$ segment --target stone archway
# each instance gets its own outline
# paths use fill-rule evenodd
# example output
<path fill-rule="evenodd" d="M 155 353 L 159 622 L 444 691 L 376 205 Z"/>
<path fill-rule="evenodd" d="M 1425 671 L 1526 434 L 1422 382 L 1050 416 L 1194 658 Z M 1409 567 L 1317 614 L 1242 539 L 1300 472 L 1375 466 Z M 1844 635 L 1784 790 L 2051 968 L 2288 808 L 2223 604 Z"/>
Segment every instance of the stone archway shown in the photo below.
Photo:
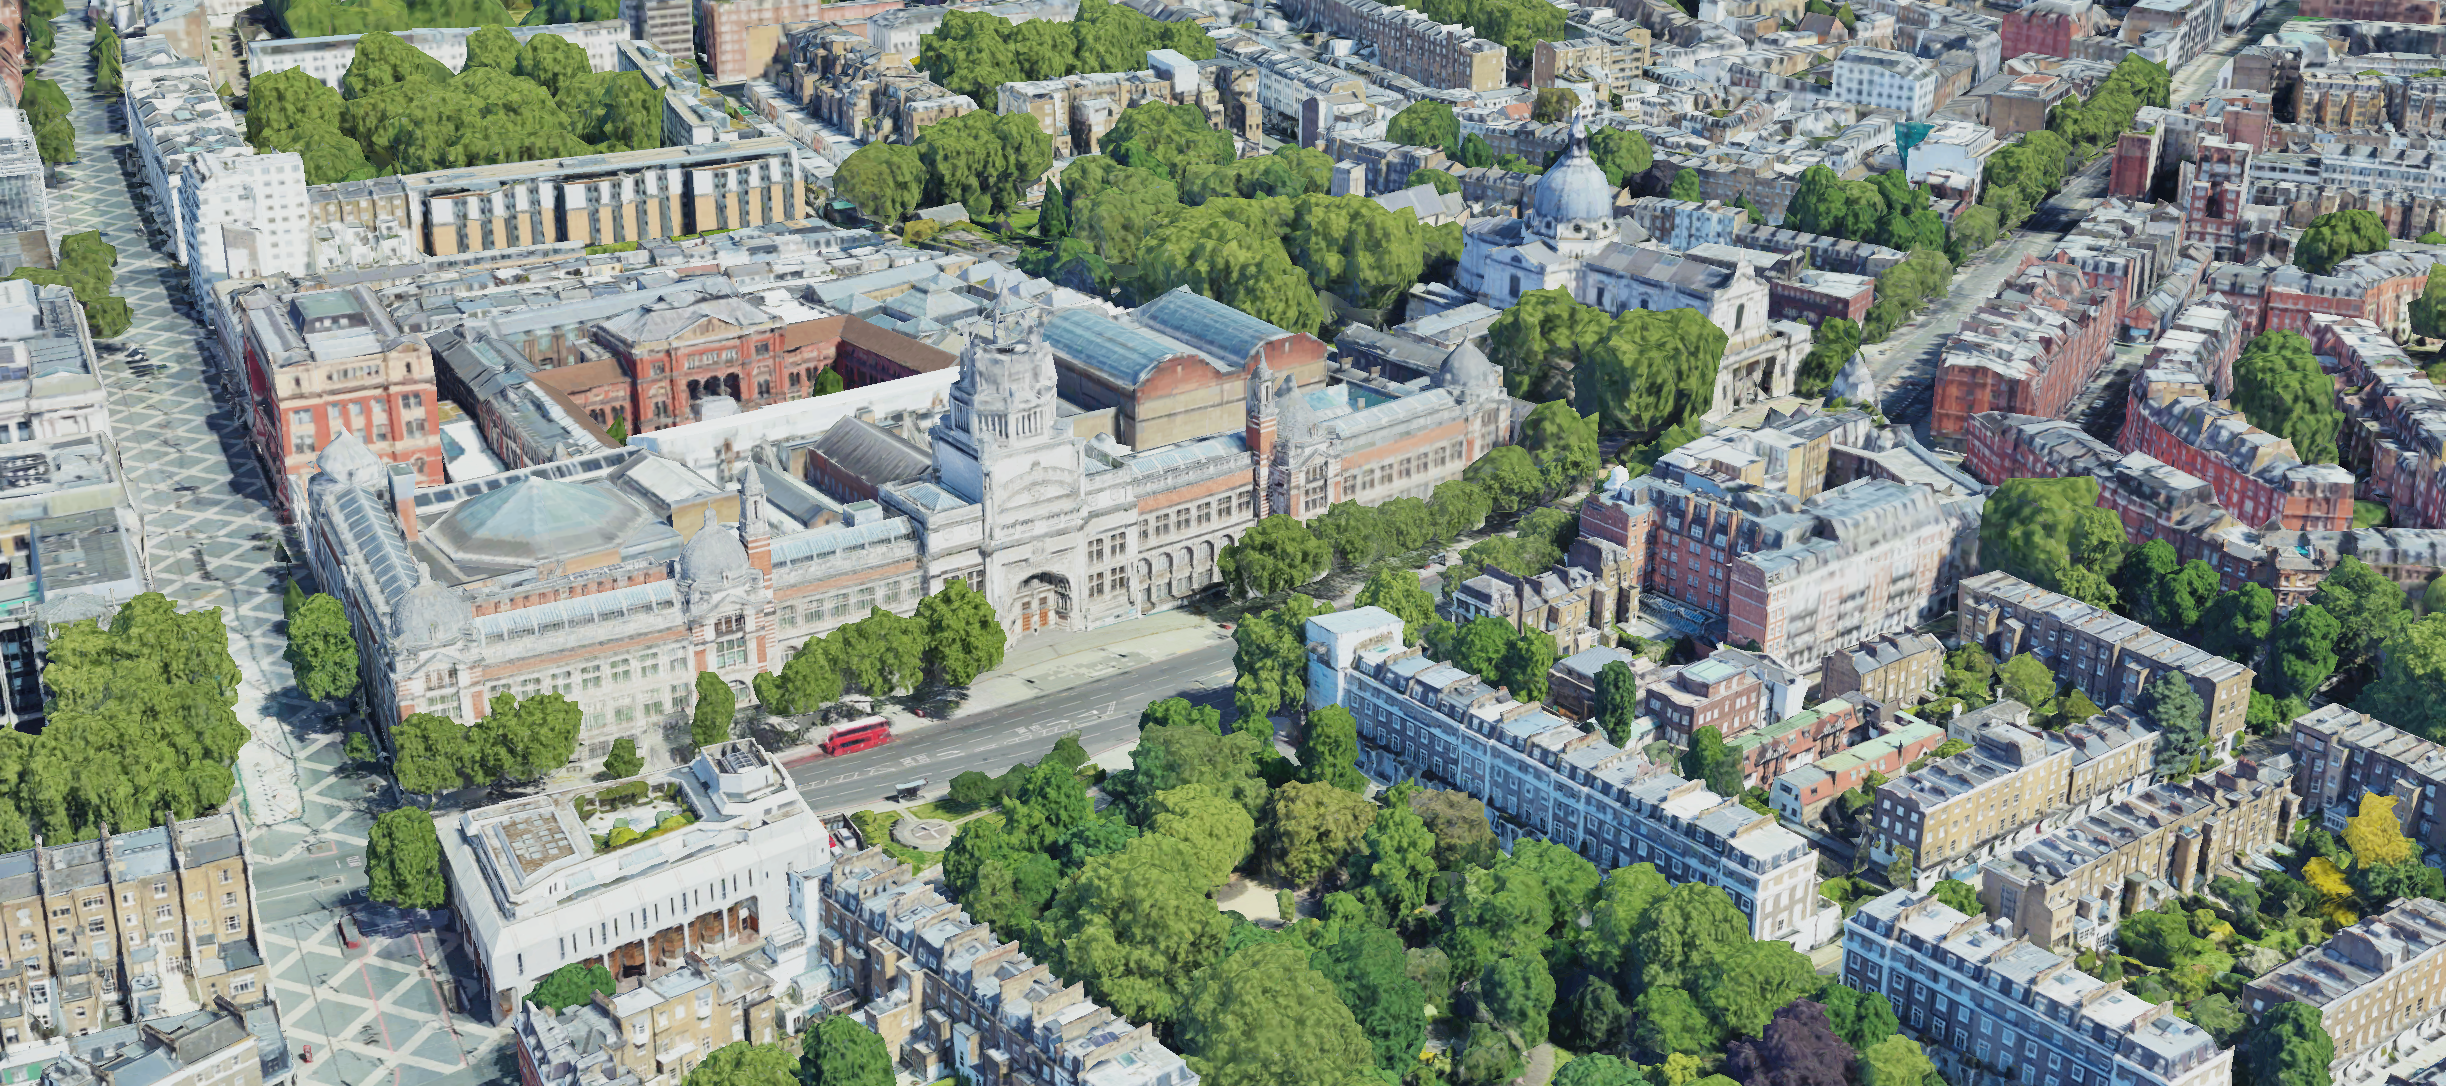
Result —
<path fill-rule="evenodd" d="M 1051 573 L 1037 573 L 1023 580 L 1015 591 L 1012 606 L 1018 617 L 1017 631 L 1024 633 L 1040 630 L 1067 627 L 1071 611 L 1071 588 L 1067 578 Z"/>

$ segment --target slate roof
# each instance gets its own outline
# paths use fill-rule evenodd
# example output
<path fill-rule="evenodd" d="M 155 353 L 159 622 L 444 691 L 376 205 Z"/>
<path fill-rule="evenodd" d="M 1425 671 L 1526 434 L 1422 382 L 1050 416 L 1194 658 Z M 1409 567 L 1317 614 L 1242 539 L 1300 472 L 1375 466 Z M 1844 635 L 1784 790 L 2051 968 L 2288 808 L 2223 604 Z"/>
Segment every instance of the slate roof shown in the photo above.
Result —
<path fill-rule="evenodd" d="M 931 458 L 925 451 L 888 430 L 862 419 L 851 417 L 839 420 L 810 446 L 812 452 L 821 456 L 836 468 L 871 487 L 922 477 L 931 465 Z"/>

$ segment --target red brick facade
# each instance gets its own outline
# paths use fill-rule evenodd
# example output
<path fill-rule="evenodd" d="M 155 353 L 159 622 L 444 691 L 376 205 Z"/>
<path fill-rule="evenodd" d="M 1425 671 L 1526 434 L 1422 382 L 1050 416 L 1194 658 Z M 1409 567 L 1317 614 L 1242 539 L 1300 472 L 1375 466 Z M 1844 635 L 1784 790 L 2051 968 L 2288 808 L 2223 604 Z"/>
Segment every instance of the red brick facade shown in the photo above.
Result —
<path fill-rule="evenodd" d="M 2146 373 L 2132 385 L 2117 446 L 2126 451 L 2139 451 L 2208 483 L 2219 503 L 2245 525 L 2262 526 L 2273 520 L 2290 530 L 2340 531 L 2352 528 L 2354 479 L 2338 467 L 2303 465 L 2293 454 L 2291 445 L 2252 427 L 2236 411 L 2209 400 L 2205 387 L 2188 381 L 2150 380 Z"/>
<path fill-rule="evenodd" d="M 2055 418 L 2090 380 L 2111 351 L 2125 301 L 2120 285 L 2106 289 L 2085 287 L 2081 270 L 2071 265 L 2030 261 L 1996 298 L 1972 313 L 1947 348 L 1936 377 L 1931 422 L 1932 436 L 1941 443 L 1957 444 L 1963 440 L 1970 416 L 1984 411 L 2004 411 Z"/>

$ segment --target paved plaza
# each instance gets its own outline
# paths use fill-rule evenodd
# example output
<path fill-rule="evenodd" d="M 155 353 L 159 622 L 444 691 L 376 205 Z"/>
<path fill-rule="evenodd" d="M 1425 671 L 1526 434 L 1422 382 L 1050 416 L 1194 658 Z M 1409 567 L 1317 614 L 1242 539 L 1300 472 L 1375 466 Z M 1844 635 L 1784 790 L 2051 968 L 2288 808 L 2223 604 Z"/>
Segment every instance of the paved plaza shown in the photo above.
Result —
<path fill-rule="evenodd" d="M 306 1081 L 334 1085 L 502 1082 L 516 1077 L 500 1030 L 442 1010 L 450 971 L 473 975 L 458 939 L 430 918 L 393 915 L 362 907 L 364 838 L 372 816 L 392 804 L 380 777 L 344 774 L 334 711 L 296 692 L 281 650 L 282 548 L 295 544 L 271 510 L 266 474 L 246 443 L 245 418 L 221 392 L 202 311 L 190 296 L 186 272 L 152 241 L 168 227 L 140 207 L 142 173 L 116 104 L 95 95 L 84 59 L 92 35 L 78 18 L 57 18 L 57 54 L 36 73 L 59 83 L 71 102 L 80 160 L 60 168 L 50 196 L 61 234 L 97 230 L 120 251 L 116 287 L 133 308 L 134 326 L 117 344 L 142 348 L 164 371 L 140 378 L 107 346 L 101 364 L 130 499 L 144 524 L 143 545 L 152 587 L 186 607 L 218 606 L 231 629 L 231 649 L 245 676 L 238 709 L 255 736 L 239 765 L 265 957 L 274 970 L 272 990 L 293 1048 L 313 1047 L 314 1062 L 301 1068 Z M 334 932 L 340 909 L 357 906 L 368 938 L 359 950 L 343 951 Z"/>

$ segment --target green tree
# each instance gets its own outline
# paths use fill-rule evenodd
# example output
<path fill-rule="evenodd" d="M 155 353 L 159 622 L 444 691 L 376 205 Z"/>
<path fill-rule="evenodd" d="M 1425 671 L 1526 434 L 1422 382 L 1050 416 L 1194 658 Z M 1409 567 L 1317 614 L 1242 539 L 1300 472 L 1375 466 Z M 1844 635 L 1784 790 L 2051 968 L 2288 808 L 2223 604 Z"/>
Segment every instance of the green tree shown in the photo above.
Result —
<path fill-rule="evenodd" d="M 701 749 L 729 741 L 736 708 L 736 697 L 729 684 L 712 671 L 698 673 L 694 686 L 696 698 L 691 720 L 690 737 L 692 746 Z"/>
<path fill-rule="evenodd" d="M 542 33 L 528 38 L 521 46 L 513 74 L 535 82 L 547 92 L 558 95 L 568 84 L 592 74 L 592 67 L 583 49 L 557 34 Z"/>
<path fill-rule="evenodd" d="M 1356 719 L 1348 710 L 1338 705 L 1329 705 L 1308 714 L 1297 752 L 1302 778 L 1313 783 L 1326 784 L 1352 792 L 1364 794 L 1368 782 L 1356 767 L 1358 749 Z"/>
<path fill-rule="evenodd" d="M 742 1040 L 732 1042 L 714 1050 L 688 1071 L 680 1086 L 800 1086 L 799 1066 L 781 1046 L 773 1044 L 757 1044 Z"/>
<path fill-rule="evenodd" d="M 898 615 L 874 606 L 867 617 L 835 630 L 827 639 L 832 658 L 837 662 L 845 679 L 867 694 L 880 697 L 917 684 L 924 675 L 926 641 L 924 624 L 917 619 Z"/>
<path fill-rule="evenodd" d="M 1609 186 L 1619 189 L 1649 170 L 1653 164 L 1653 152 L 1644 135 L 1637 131 L 1607 126 L 1590 133 L 1590 148 L 1592 156 L 1605 172 Z"/>
<path fill-rule="evenodd" d="M 1392 143 L 1433 148 L 1455 147 L 1459 139 L 1458 122 L 1449 104 L 1422 98 L 1405 107 L 1388 121 L 1385 138 Z"/>
<path fill-rule="evenodd" d="M 2042 588 L 2057 591 L 2067 570 L 2074 568 L 2076 547 L 2094 542 L 2095 531 L 2085 527 L 2088 513 L 2098 510 L 2099 480 L 2084 475 L 2066 478 L 2005 480 L 1989 496 L 1980 519 L 1980 558 L 1983 568 L 2002 571 Z"/>
<path fill-rule="evenodd" d="M 2336 1055 L 2333 1040 L 2324 1028 L 2320 1009 L 2308 1003 L 2286 1001 L 2277 1003 L 2264 1012 L 2246 1038 L 2244 1051 L 2237 1055 L 2253 1082 L 2265 1086 L 2328 1086 L 2332 1079 L 2329 1067 Z"/>
<path fill-rule="evenodd" d="M 1435 537 L 1438 542 L 1448 542 L 1467 532 L 1479 530 L 1493 510 L 1492 498 L 1481 486 L 1462 480 L 1448 480 L 1436 485 L 1427 504 L 1435 525 Z"/>
<path fill-rule="evenodd" d="M 1748 944 L 1750 923 L 1721 888 L 1693 882 L 1676 884 L 1657 898 L 1646 914 L 1647 925 L 1633 937 L 1633 953 L 1642 986 L 1650 990 L 1670 986 L 1687 990 L 1699 987 L 1733 950 Z"/>
<path fill-rule="evenodd" d="M 2435 741 L 2446 738 L 2446 699 L 2439 699 L 2437 692 L 2446 689 L 2446 612 L 2433 613 L 2409 625 L 2383 643 L 2379 654 L 2378 675 L 2365 689 L 2355 706 L 2389 723 Z"/>
<path fill-rule="evenodd" d="M 1196 105 L 1147 102 L 1125 108 L 1102 142 L 1105 154 L 1126 166 L 1150 168 L 1175 179 L 1183 177 L 1188 167 L 1196 165 L 1217 166 L 1235 161 L 1238 152 L 1230 134 L 1213 128 Z"/>
<path fill-rule="evenodd" d="M 2246 345 L 2233 364 L 2234 385 L 2231 402 L 2254 426 L 2291 442 L 2296 455 L 2307 464 L 2335 463 L 2338 458 L 2338 435 L 2344 418 L 2335 396 L 2333 381 L 2321 370 L 2306 338 L 2295 332 L 2280 330 L 2259 334 Z"/>
<path fill-rule="evenodd" d="M 2055 675 L 2032 654 L 2026 652 L 2014 656 L 1999 667 L 1996 674 L 2002 696 L 2029 706 L 2035 715 L 2042 717 L 2053 714 L 2058 686 Z"/>
<path fill-rule="evenodd" d="M 645 764 L 637 751 L 634 739 L 629 737 L 621 737 L 614 742 L 604 761 L 604 772 L 610 779 L 622 779 L 638 776 Z"/>
<path fill-rule="evenodd" d="M 756 698 L 771 712 L 786 715 L 810 714 L 842 697 L 844 679 L 836 658 L 837 646 L 821 636 L 811 636 L 785 663 L 778 676 L 759 673 L 752 684 Z"/>
<path fill-rule="evenodd" d="M 812 1037 L 802 1037 L 797 1086 L 890 1086 L 895 1080 L 891 1054 L 882 1037 L 850 1015 L 828 1015 L 814 1026 Z"/>
<path fill-rule="evenodd" d="M 1331 569 L 1331 547 L 1311 533 L 1307 527 L 1288 514 L 1275 514 L 1265 518 L 1245 532 L 1238 542 L 1225 546 L 1218 556 L 1218 570 L 1245 593 L 1262 595 L 1285 591 L 1311 582 Z"/>
<path fill-rule="evenodd" d="M 2204 613 L 2201 622 L 2201 647 L 2247 665 L 2255 661 L 2271 630 L 2275 602 L 2272 592 L 2259 584 L 2246 584 L 2240 588 L 2220 595 Z"/>
<path fill-rule="evenodd" d="M 924 626 L 926 664 L 947 683 L 956 686 L 968 686 L 979 675 L 1002 664 L 1008 637 L 989 600 L 956 577 L 918 604 L 915 617 Z"/>
<path fill-rule="evenodd" d="M 932 205 L 961 203 L 973 219 L 986 220 L 1004 217 L 1023 207 L 1026 195 L 1052 164 L 1052 141 L 1032 115 L 1000 114 L 979 110 L 930 125 L 919 135 L 915 145 L 928 176 L 926 199 Z"/>
<path fill-rule="evenodd" d="M 1593 478 L 1601 465 L 1596 418 L 1581 415 L 1560 400 L 1542 404 L 1532 410 L 1522 424 L 1521 447 L 1528 451 L 1544 476 L 1546 493 L 1550 495 L 1565 493 Z"/>
<path fill-rule="evenodd" d="M 1464 480 L 1477 487 L 1488 496 L 1496 510 L 1516 513 L 1534 503 L 1543 488 L 1543 475 L 1528 452 L 1516 445 L 1504 445 L 1488 451 L 1464 469 Z"/>
<path fill-rule="evenodd" d="M 1796 376 L 1796 390 L 1801 396 L 1813 398 L 1824 395 L 1840 371 L 1859 350 L 1860 332 L 1858 324 L 1843 318 L 1832 318 L 1823 322 L 1817 329 L 1809 354 L 1804 357 Z"/>
<path fill-rule="evenodd" d="M 1177 1030 L 1183 1050 L 1203 1079 L 1217 1086 L 1351 1086 L 1374 1079 L 1365 1072 L 1376 1063 L 1370 1041 L 1329 980 L 1309 965 L 1304 949 L 1286 942 L 1264 942 L 1242 947 L 1197 978 L 1180 1014 Z"/>
<path fill-rule="evenodd" d="M 1310 954 L 1309 965 L 1331 982 L 1374 1052 L 1379 1069 L 1406 1070 L 1416 1065 L 1424 1046 L 1427 996 L 1421 984 L 1408 973 L 1405 948 L 1400 938 L 1381 927 L 1345 928 L 1339 940 Z"/>
<path fill-rule="evenodd" d="M 122 89 L 121 74 L 122 52 L 120 39 L 111 24 L 104 22 L 99 25 L 89 47 L 89 60 L 94 70 L 93 86 L 100 93 L 118 95 Z"/>
<path fill-rule="evenodd" d="M 1701 1009 L 1726 1031 L 1739 1036 L 1759 1036 L 1779 1008 L 1816 992 L 1823 982 L 1816 974 L 1809 958 L 1778 939 L 1733 944 L 1691 990 Z"/>
<path fill-rule="evenodd" d="M 344 756 L 350 763 L 365 764 L 374 762 L 377 758 L 377 752 L 371 739 L 365 732 L 350 730 L 343 745 Z"/>
<path fill-rule="evenodd" d="M 447 895 L 441 864 L 441 848 L 431 812 L 405 806 L 377 816 L 367 838 L 366 864 L 368 879 L 368 896 L 371 900 L 404 908 L 435 909 L 446 903 Z"/>
<path fill-rule="evenodd" d="M 545 26 L 574 23 L 608 21 L 622 18 L 617 0 L 538 0 L 522 21 L 523 26 Z"/>
<path fill-rule="evenodd" d="M 1374 570 L 1356 595 L 1354 605 L 1379 607 L 1404 619 L 1404 643 L 1416 644 L 1423 638 L 1429 626 L 1437 620 L 1434 596 L 1423 587 L 1416 572 L 1398 566 L 1384 565 Z"/>
<path fill-rule="evenodd" d="M 285 655 L 301 690 L 314 700 L 329 701 L 347 697 L 355 691 L 358 681 L 358 658 L 352 628 L 343 605 L 329 594 L 317 593 L 310 597 L 287 624 L 288 646 Z"/>
<path fill-rule="evenodd" d="M 2271 648 L 2271 678 L 2278 694 L 2307 699 L 2335 672 L 2338 661 L 2336 647 L 2341 626 L 2322 606 L 2314 602 L 2295 607 L 2277 627 Z"/>
<path fill-rule="evenodd" d="M 1890 1036 L 1860 1051 L 1857 1078 L 1862 1086 L 1931 1086 L 1937 1079 L 1934 1067 L 1917 1042 L 1901 1036 Z"/>
<path fill-rule="evenodd" d="M 615 980 L 604 965 L 588 962 L 574 962 L 558 968 L 537 983 L 527 996 L 527 1002 L 546 1007 L 557 1013 L 570 1007 L 588 1003 L 596 992 L 611 994 L 617 990 Z"/>
<path fill-rule="evenodd" d="M 1669 194 L 1672 199 L 1688 202 L 1697 202 L 1703 200 L 1703 189 L 1701 180 L 1696 169 L 1686 167 L 1676 171 L 1670 183 Z"/>
<path fill-rule="evenodd" d="M 575 753 L 583 714 L 576 703 L 555 692 L 521 699 L 505 692 L 493 697 L 483 718 L 466 730 L 464 768 L 480 782 L 534 781 L 566 765 Z"/>
<path fill-rule="evenodd" d="M 1221 732 L 1221 713 L 1214 707 L 1194 704 L 1184 698 L 1174 697 L 1152 702 L 1142 710 L 1138 725 L 1142 732 L 1151 727 L 1193 724 L 1219 736 Z"/>
<path fill-rule="evenodd" d="M 1229 922 L 1208 897 L 1201 863 L 1191 846 L 1160 833 L 1135 837 L 1121 852 L 1091 857 L 1054 900 L 1033 932 L 1039 959 L 1064 978 L 1085 984 L 1091 996 L 1133 1022 L 1169 1022 L 1179 1014 L 1192 981 L 1221 955 Z M 1363 1062 L 1365 1040 L 1355 1040 Z"/>
<path fill-rule="evenodd" d="M 1655 985 L 1646 989 L 1632 1005 L 1635 1019 L 1634 1039 L 1642 1048 L 1661 1054 L 1707 1055 L 1720 1051 L 1724 1032 L 1698 1005 L 1688 992 L 1676 985 Z"/>
<path fill-rule="evenodd" d="M 1588 348 L 1586 372 L 1574 379 L 1576 410 L 1599 418 L 1600 429 L 1609 433 L 1627 433 L 1637 439 L 1650 438 L 1701 417 L 1711 409 L 1717 375 L 1728 338 L 1725 332 L 1695 309 L 1678 308 L 1666 310 L 1631 309 L 1616 317 L 1604 337 Z"/>
<path fill-rule="evenodd" d="M 1881 994 L 1864 992 L 1841 984 L 1829 984 L 1815 997 L 1826 1009 L 1829 1024 L 1840 1037 L 1856 1051 L 1864 1051 L 1899 1032 L 1900 1024 L 1889 1001 Z"/>
<path fill-rule="evenodd" d="M 1967 916 L 1976 917 L 1985 912 L 1977 892 L 1971 885 L 1951 878 L 1938 881 L 1934 888 L 1934 894 L 1942 904 Z"/>
<path fill-rule="evenodd" d="M 400 787 L 409 793 L 431 795 L 463 787 L 468 761 L 466 729 L 448 718 L 433 714 L 417 713 L 405 718 L 390 730 L 394 750 L 393 771 Z"/>
<path fill-rule="evenodd" d="M 357 42 L 351 63 L 341 80 L 342 96 L 354 100 L 392 86 L 411 83 L 448 84 L 454 73 L 439 61 L 388 32 L 374 31 L 362 35 Z"/>
<path fill-rule="evenodd" d="M 1005 834 L 1022 847 L 1042 850 L 1068 832 L 1090 821 L 1094 815 L 1093 804 L 1072 766 L 1050 756 L 1029 767 L 1005 805 Z"/>
<path fill-rule="evenodd" d="M 1488 965 L 1481 975 L 1478 990 L 1482 1004 L 1495 1021 L 1518 1036 L 1524 1045 L 1533 1046 L 1544 1043 L 1549 1031 L 1549 1020 L 1556 996 L 1555 982 L 1545 960 L 1537 955 L 1519 955 L 1500 958 Z"/>
<path fill-rule="evenodd" d="M 1332 609 L 1296 593 L 1275 609 L 1246 616 L 1234 632 L 1234 703 L 1239 713 L 1239 726 L 1270 734 L 1272 728 L 1264 722 L 1275 712 L 1297 709 L 1306 697 L 1306 621 Z M 1284 521 L 1297 528 L 1296 522 L 1281 516 Z"/>
<path fill-rule="evenodd" d="M 1612 323 L 1603 311 L 1577 302 L 1567 291 L 1557 289 L 1526 291 L 1492 323 L 1488 330 L 1488 358 L 1504 372 L 1505 385 L 1517 395 L 1531 395 L 1542 399 L 1579 366 L 1582 354 L 1607 334 Z"/>
<path fill-rule="evenodd" d="M 1500 684 L 1525 701 L 1543 701 L 1548 695 L 1548 674 L 1558 655 L 1558 648 L 1553 635 L 1543 630 L 1529 629 L 1519 633 L 1508 641 L 1496 665 L 1495 674 Z"/>
<path fill-rule="evenodd" d="M 517 38 L 500 25 L 489 25 L 478 28 L 467 40 L 467 57 L 462 68 L 471 67 L 488 67 L 507 72 L 515 71 L 522 46 Z"/>
<path fill-rule="evenodd" d="M 1556 1071 L 1551 1086 L 1651 1086 L 1651 1082 L 1637 1065 L 1601 1052 L 1576 1058 Z M 1583 991 L 1602 992 L 1618 1000 L 1610 986 L 1598 982 Z"/>
<path fill-rule="evenodd" d="M 36 128 L 35 133 L 38 155 L 46 165 L 60 165 L 76 161 L 77 155 L 74 130 L 65 118 L 57 118 L 41 124 Z"/>
<path fill-rule="evenodd" d="M 1340 869 L 1358 849 L 1377 812 L 1375 805 L 1356 793 L 1328 784 L 1293 782 L 1274 790 L 1268 804 L 1265 819 L 1265 851 L 1269 869 L 1290 885 L 1312 886 L 1328 873 Z"/>
<path fill-rule="evenodd" d="M 840 198 L 850 201 L 868 218 L 887 226 L 896 224 L 917 208 L 924 195 L 927 181 L 926 165 L 915 147 L 878 140 L 869 142 L 844 159 L 833 177 L 833 188 Z"/>
<path fill-rule="evenodd" d="M 1149 808 L 1152 813 L 1146 828 L 1149 832 L 1171 836 L 1192 847 L 1200 862 L 1200 869 L 1210 885 L 1221 886 L 1252 853 L 1256 824 L 1244 806 L 1223 792 L 1208 785 L 1191 785 L 1155 794 Z"/>
<path fill-rule="evenodd" d="M 2143 690 L 2140 709 L 2158 728 L 2160 736 L 2157 760 L 2162 769 L 2179 769 L 2186 765 L 2206 739 L 2205 705 L 2187 679 L 2179 672 L 2167 671 L 2162 673 Z"/>
<path fill-rule="evenodd" d="M 1567 87 L 1549 87 L 1538 89 L 1533 99 L 1531 121 L 1542 124 L 1568 119 L 1579 110 L 1580 102 L 1577 92 Z"/>
<path fill-rule="evenodd" d="M 2345 661 L 2357 661 L 2372 644 L 2389 638 L 2410 618 L 2404 589 L 2357 557 L 2346 555 L 2321 583 L 2309 601 L 2323 607 L 2339 624 L 2335 649 L 2338 658 Z"/>
<path fill-rule="evenodd" d="M 1594 718 L 1610 742 L 1620 748 L 1628 743 L 1639 712 L 1638 704 L 1639 696 L 1635 675 L 1628 666 L 1620 661 L 1609 661 L 1600 670 L 1595 680 L 1593 694 Z"/>
<path fill-rule="evenodd" d="M 1888 212 L 1885 194 L 1869 181 L 1844 181 L 1833 169 L 1820 165 L 1804 170 L 1787 207 L 1784 226 L 1799 231 L 1855 240 L 1876 241 L 1878 223 Z"/>
<path fill-rule="evenodd" d="M 2390 240 L 2386 226 L 2375 213 L 2365 210 L 2342 210 L 2321 215 L 2314 219 L 2297 242 L 2294 251 L 2294 263 L 2306 271 L 2324 276 L 2337 264 L 2356 255 L 2386 250 Z"/>
<path fill-rule="evenodd" d="M 1722 797 L 1736 797 L 1743 791 L 1744 755 L 1724 742 L 1720 729 L 1713 726 L 1704 726 L 1692 731 L 1688 749 L 1683 754 L 1680 767 L 1685 778 L 1704 781 L 1710 790 Z"/>
<path fill-rule="evenodd" d="M 1446 195 L 1459 192 L 1461 187 L 1459 180 L 1445 170 L 1430 168 L 1423 168 L 1411 172 L 1406 179 L 1409 186 L 1426 185 L 1432 188 L 1439 194 Z"/>
<path fill-rule="evenodd" d="M 1407 796 L 1388 793 L 1385 805 L 1371 821 L 1351 862 L 1353 880 L 1382 916 L 1398 926 L 1427 904 L 1429 883 L 1439 871 L 1435 856 L 1436 838 L 1408 801 Z"/>
<path fill-rule="evenodd" d="M 2415 335 L 2431 339 L 2446 338 L 2446 264 L 2431 265 L 2422 293 L 2412 300 L 2409 307 L 2409 321 L 2411 330 Z"/>

